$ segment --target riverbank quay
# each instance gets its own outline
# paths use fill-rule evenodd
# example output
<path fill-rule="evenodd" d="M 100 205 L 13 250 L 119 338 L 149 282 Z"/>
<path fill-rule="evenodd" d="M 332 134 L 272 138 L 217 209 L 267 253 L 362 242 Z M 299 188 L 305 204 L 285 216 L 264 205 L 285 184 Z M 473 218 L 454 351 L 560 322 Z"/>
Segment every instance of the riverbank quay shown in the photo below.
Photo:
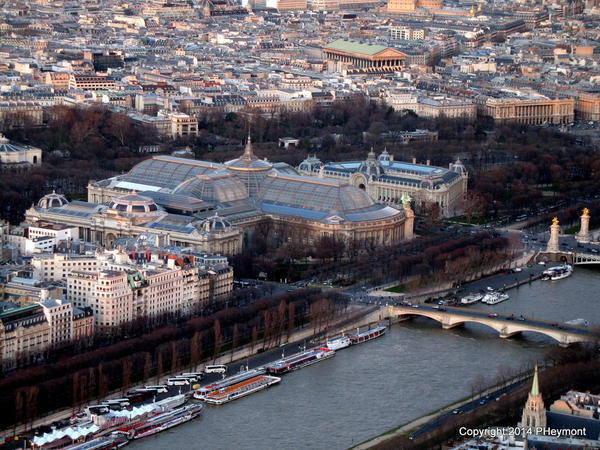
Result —
<path fill-rule="evenodd" d="M 540 265 L 530 265 L 531 267 L 526 266 L 521 268 L 521 271 L 517 272 L 513 270 L 501 271 L 497 273 L 465 284 L 460 287 L 460 292 L 465 294 L 483 291 L 487 291 L 489 286 L 496 291 L 513 289 L 523 285 L 528 284 L 536 280 L 541 278 L 543 273 L 548 267 Z"/>
<path fill-rule="evenodd" d="M 165 384 L 167 379 L 174 374 L 189 369 L 193 372 L 200 371 L 208 364 L 229 364 L 229 368 L 232 373 L 239 370 L 241 366 L 247 366 L 251 358 L 251 366 L 258 367 L 279 358 L 283 350 L 287 352 L 295 351 L 301 346 L 346 329 L 360 327 L 371 324 L 383 319 L 382 314 L 377 306 L 365 305 L 351 305 L 348 311 L 327 323 L 318 325 L 308 324 L 298 328 L 288 336 L 284 335 L 280 340 L 270 339 L 257 341 L 254 345 L 249 344 L 241 347 L 232 352 L 231 350 L 223 352 L 215 358 L 206 359 L 195 367 L 181 367 L 175 372 L 164 373 L 160 378 L 152 378 L 143 383 L 133 384 L 111 392 L 101 400 L 120 398 L 125 390 L 138 388 L 151 384 Z M 79 410 L 71 407 L 55 411 L 26 424 L 22 424 L 0 431 L 0 439 L 21 435 L 30 430 L 69 418 Z"/>
<path fill-rule="evenodd" d="M 531 264 L 535 257 L 535 251 L 530 251 L 511 261 L 495 267 L 484 273 L 471 274 L 461 285 L 454 282 L 445 282 L 419 289 L 406 292 L 394 292 L 394 288 L 401 286 L 406 282 L 400 283 L 396 281 L 377 286 L 362 293 L 362 297 L 381 298 L 392 300 L 409 301 L 413 303 L 423 303 L 457 295 L 469 290 L 473 292 L 486 289 L 488 285 L 499 286 L 494 290 L 507 290 L 530 282 L 540 277 L 545 267 Z"/>
<path fill-rule="evenodd" d="M 462 427 L 469 429 L 483 429 L 494 426 L 514 426 L 520 418 L 524 404 L 531 386 L 530 380 L 532 373 L 532 368 L 528 375 L 523 377 L 512 390 L 497 398 L 484 392 L 496 389 L 495 387 L 482 392 L 483 397 L 490 395 L 490 400 L 468 413 L 456 414 L 452 412 L 461 406 L 451 405 L 375 437 L 352 448 L 361 450 L 370 449 L 383 450 L 419 448 L 441 448 L 442 444 L 451 440 L 459 441 L 458 430 Z M 600 370 L 600 360 L 594 359 L 590 361 L 582 361 L 549 366 L 540 372 L 540 391 L 543 395 L 545 404 L 550 405 L 568 390 L 572 389 L 584 392 L 598 392 L 600 388 L 600 379 L 596 376 Z M 437 418 L 446 416 L 447 420 L 436 423 Z M 437 426 L 426 429 L 429 423 Z"/>
<path fill-rule="evenodd" d="M 510 380 L 484 390 L 476 394 L 443 407 L 429 414 L 425 415 L 357 445 L 351 450 L 365 450 L 373 448 L 380 444 L 395 438 L 404 437 L 411 441 L 428 430 L 439 426 L 444 422 L 457 415 L 474 411 L 481 400 L 487 397 L 485 404 L 498 398 L 523 385 L 523 383 L 531 377 L 530 371 L 520 374 Z"/>
<path fill-rule="evenodd" d="M 501 270 L 491 274 L 456 287 L 438 286 L 425 292 L 398 294 L 383 290 L 372 291 L 364 295 L 363 298 L 382 299 L 386 299 L 392 301 L 409 301 L 412 303 L 424 303 L 431 302 L 453 296 L 463 296 L 473 292 L 488 291 L 490 286 L 494 291 L 507 291 L 530 283 L 541 278 L 544 270 L 548 267 L 539 265 L 531 265 L 531 267 L 524 266 L 519 272 L 512 270 Z"/>

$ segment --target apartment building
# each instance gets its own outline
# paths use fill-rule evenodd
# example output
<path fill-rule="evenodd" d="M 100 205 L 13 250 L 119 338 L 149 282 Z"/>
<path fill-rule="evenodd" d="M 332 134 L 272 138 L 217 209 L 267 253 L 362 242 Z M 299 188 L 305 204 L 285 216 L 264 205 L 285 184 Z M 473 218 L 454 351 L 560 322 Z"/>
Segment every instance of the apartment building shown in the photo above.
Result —
<path fill-rule="evenodd" d="M 280 11 L 307 10 L 307 0 L 266 0 L 266 8 L 272 8 L 276 9 Z"/>
<path fill-rule="evenodd" d="M 42 79 L 44 83 L 53 87 L 55 91 L 66 91 L 69 89 L 69 85 L 71 74 L 64 72 L 44 72 Z"/>
<path fill-rule="evenodd" d="M 79 270 L 94 271 L 99 269 L 101 263 L 96 255 L 86 255 L 68 254 L 55 253 L 51 254 L 41 254 L 32 256 L 31 264 L 34 269 L 34 278 L 38 280 L 47 281 L 66 281 L 68 274 L 74 270 Z"/>
<path fill-rule="evenodd" d="M 5 124 L 11 127 L 16 127 L 37 125 L 41 125 L 43 122 L 43 107 L 38 103 L 33 101 L 17 100 L 11 100 L 9 101 L 0 101 L 0 124 Z"/>
<path fill-rule="evenodd" d="M 226 264 L 219 264 L 205 271 L 204 276 L 210 280 L 210 299 L 217 300 L 224 298 L 231 292 L 233 284 L 233 269 Z"/>
<path fill-rule="evenodd" d="M 44 314 L 50 326 L 50 347 L 56 347 L 68 342 L 77 341 L 84 341 L 92 338 L 94 331 L 94 321 L 91 309 L 74 307 L 72 303 L 65 299 L 48 299 L 38 303 L 43 309 Z"/>
<path fill-rule="evenodd" d="M 96 327 L 102 331 L 108 331 L 112 328 L 139 318 L 154 318 L 165 314 L 186 315 L 206 306 L 209 302 L 223 298 L 233 289 L 233 271 L 229 265 L 219 265 L 206 269 L 190 265 L 176 266 L 176 258 L 169 256 L 166 267 L 152 264 L 137 268 L 130 267 L 126 270 L 119 264 L 107 264 L 111 268 L 94 271 L 74 270 L 67 275 L 67 298 L 79 307 L 90 307 L 94 314 Z"/>
<path fill-rule="evenodd" d="M 115 90 L 116 84 L 114 79 L 104 76 L 85 74 L 71 74 L 69 81 L 69 89 L 78 89 L 87 91 L 106 90 Z"/>
<path fill-rule="evenodd" d="M 171 137 L 175 138 L 185 136 L 197 136 L 199 131 L 199 127 L 197 119 L 186 114 L 180 113 L 173 113 L 168 116 L 170 123 L 170 129 Z"/>
<path fill-rule="evenodd" d="M 389 29 L 390 38 L 393 40 L 420 40 L 424 39 L 427 34 L 425 28 L 413 28 L 405 26 L 390 26 Z"/>
<path fill-rule="evenodd" d="M 44 357 L 51 344 L 51 327 L 45 316 L 42 306 L 38 304 L 33 304 L 13 309 L 0 313 L 0 364 L 3 370 L 7 370 L 38 361 Z"/>
<path fill-rule="evenodd" d="M 0 369 L 6 370 L 21 366 L 25 366 L 44 358 L 47 352 L 52 349 L 75 341 L 86 344 L 92 338 L 94 331 L 94 324 L 91 310 L 76 308 L 69 301 L 62 299 L 48 299 L 42 301 L 11 309 L 0 313 Z"/>
<path fill-rule="evenodd" d="M 443 8 L 444 4 L 443 0 L 388 0 L 387 9 L 388 12 L 401 13 L 411 13 L 415 12 L 419 9 L 429 9 L 438 10 Z"/>

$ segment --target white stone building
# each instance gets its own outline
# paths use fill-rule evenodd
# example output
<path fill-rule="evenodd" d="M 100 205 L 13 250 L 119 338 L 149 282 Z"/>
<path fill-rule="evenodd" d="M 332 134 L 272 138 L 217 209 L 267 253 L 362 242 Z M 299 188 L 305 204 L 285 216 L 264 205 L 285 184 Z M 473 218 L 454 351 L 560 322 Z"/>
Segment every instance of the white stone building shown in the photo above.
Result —
<path fill-rule="evenodd" d="M 374 201 L 398 207 L 403 204 L 402 197 L 408 195 L 413 199 L 416 213 L 422 212 L 426 206 L 434 204 L 439 207 L 439 212 L 442 217 L 451 217 L 461 214 L 464 200 L 467 190 L 468 174 L 463 164 L 458 160 L 447 169 L 424 164 L 408 163 L 394 160 L 394 157 L 385 150 L 377 157 L 372 150 L 365 161 L 330 162 L 324 163 L 314 156 L 306 159 L 299 165 L 298 170 L 301 174 L 316 177 L 343 180 L 354 186 L 364 190 Z"/>

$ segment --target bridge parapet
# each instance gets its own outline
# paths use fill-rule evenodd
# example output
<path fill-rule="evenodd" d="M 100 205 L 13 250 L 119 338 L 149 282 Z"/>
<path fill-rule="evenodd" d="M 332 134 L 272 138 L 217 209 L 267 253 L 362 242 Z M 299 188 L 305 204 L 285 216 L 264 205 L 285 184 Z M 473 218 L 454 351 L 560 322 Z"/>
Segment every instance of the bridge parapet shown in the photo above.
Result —
<path fill-rule="evenodd" d="M 581 327 L 569 326 L 567 330 L 561 325 L 542 321 L 523 318 L 515 320 L 513 316 L 495 314 L 488 311 L 476 310 L 470 310 L 459 308 L 445 308 L 441 310 L 435 306 L 421 305 L 417 307 L 411 306 L 387 306 L 385 314 L 390 318 L 397 318 L 421 316 L 426 317 L 441 323 L 443 329 L 451 329 L 469 322 L 483 324 L 497 331 L 500 338 L 509 338 L 525 332 L 533 332 L 542 334 L 554 339 L 562 346 L 567 346 L 574 343 L 594 341 L 594 337 L 590 330 Z"/>

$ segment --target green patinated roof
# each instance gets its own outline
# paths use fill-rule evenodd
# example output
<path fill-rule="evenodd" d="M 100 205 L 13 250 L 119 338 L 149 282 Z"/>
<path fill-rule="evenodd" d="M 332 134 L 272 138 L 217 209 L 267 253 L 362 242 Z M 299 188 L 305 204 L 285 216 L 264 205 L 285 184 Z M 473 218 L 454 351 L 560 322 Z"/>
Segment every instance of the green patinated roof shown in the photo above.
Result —
<path fill-rule="evenodd" d="M 371 56 L 390 48 L 382 45 L 374 45 L 359 43 L 360 42 L 348 41 L 339 39 L 324 46 L 324 48 L 362 54 Z"/>
<path fill-rule="evenodd" d="M 0 313 L 0 320 L 8 319 L 13 318 L 22 314 L 28 314 L 40 308 L 40 305 L 36 304 L 30 304 L 25 306 L 14 308 L 12 308 Z"/>
<path fill-rule="evenodd" d="M 532 384 L 531 395 L 535 396 L 539 395 L 539 388 L 538 373 L 538 369 L 537 364 L 535 367 L 533 380 Z"/>

